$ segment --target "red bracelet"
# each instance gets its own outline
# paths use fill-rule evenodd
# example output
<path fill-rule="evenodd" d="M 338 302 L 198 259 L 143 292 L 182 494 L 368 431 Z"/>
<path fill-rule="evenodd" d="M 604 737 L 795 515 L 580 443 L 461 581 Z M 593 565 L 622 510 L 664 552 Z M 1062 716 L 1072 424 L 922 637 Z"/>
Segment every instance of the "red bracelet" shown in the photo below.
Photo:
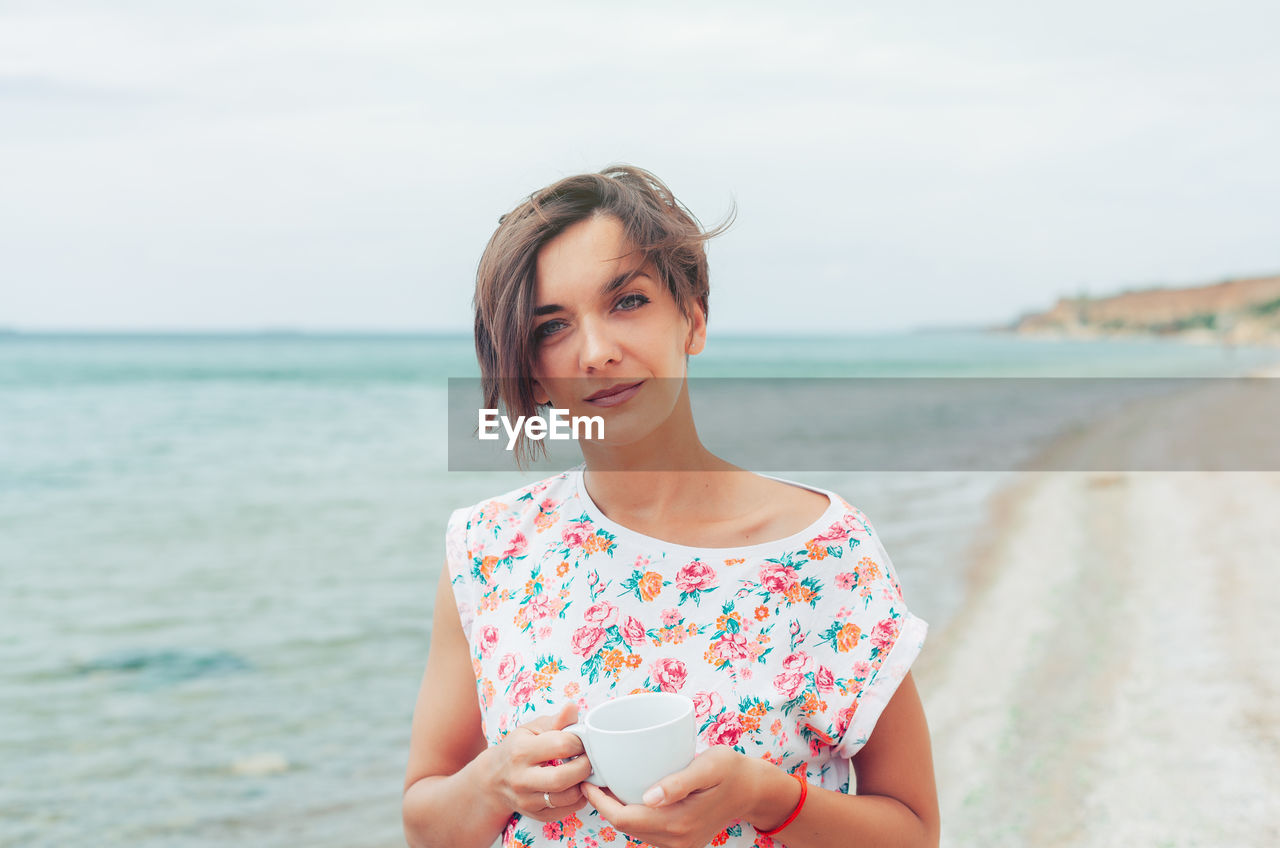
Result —
<path fill-rule="evenodd" d="M 801 788 L 801 794 L 798 802 L 794 809 L 785 821 L 777 827 L 771 830 L 763 830 L 756 828 L 761 835 L 772 836 L 780 832 L 792 823 L 797 817 L 803 808 L 807 795 L 808 782 L 804 777 L 798 774 L 793 773 L 789 775 L 797 780 Z"/>

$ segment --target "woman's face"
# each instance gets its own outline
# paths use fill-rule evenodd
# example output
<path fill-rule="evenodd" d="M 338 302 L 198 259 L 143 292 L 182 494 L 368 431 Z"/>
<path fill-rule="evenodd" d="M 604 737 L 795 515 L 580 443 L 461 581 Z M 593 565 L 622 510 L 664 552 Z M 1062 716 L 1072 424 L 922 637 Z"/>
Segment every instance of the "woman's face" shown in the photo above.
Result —
<path fill-rule="evenodd" d="M 690 319 L 683 316 L 667 287 L 633 250 L 617 217 L 599 215 L 576 222 L 542 247 L 537 256 L 535 303 L 535 400 L 568 410 L 571 415 L 601 416 L 605 422 L 605 444 L 620 445 L 634 442 L 669 419 L 684 386 L 686 355 L 700 352 L 705 342 L 705 319 L 699 306 L 692 306 Z"/>

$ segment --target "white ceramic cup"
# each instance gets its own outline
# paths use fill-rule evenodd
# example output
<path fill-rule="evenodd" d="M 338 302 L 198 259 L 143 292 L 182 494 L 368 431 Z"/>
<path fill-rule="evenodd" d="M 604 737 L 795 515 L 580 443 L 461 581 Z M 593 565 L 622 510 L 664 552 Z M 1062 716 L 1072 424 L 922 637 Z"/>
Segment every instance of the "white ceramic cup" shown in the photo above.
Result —
<path fill-rule="evenodd" d="M 580 737 L 593 770 L 587 781 L 609 789 L 626 804 L 640 804 L 645 791 L 668 775 L 687 767 L 694 757 L 696 740 L 693 703 L 690 698 L 679 694 L 646 692 L 626 696 L 600 704 L 589 711 L 584 721 L 564 729 Z"/>

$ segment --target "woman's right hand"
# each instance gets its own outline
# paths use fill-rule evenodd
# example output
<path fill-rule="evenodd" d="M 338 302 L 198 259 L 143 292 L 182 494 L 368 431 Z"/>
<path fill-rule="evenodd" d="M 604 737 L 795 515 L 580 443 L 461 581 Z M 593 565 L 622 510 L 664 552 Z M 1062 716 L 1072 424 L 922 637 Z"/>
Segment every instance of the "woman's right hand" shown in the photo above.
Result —
<path fill-rule="evenodd" d="M 562 731 L 577 720 L 578 710 L 576 703 L 568 703 L 553 717 L 540 717 L 515 728 L 495 746 L 495 770 L 492 778 L 496 789 L 505 798 L 507 805 L 520 814 L 544 822 L 558 821 L 587 805 L 580 786 L 592 770 L 579 737 Z M 557 765 L 548 765 L 548 761 L 567 760 Z M 548 796 L 552 805 L 546 805 Z"/>

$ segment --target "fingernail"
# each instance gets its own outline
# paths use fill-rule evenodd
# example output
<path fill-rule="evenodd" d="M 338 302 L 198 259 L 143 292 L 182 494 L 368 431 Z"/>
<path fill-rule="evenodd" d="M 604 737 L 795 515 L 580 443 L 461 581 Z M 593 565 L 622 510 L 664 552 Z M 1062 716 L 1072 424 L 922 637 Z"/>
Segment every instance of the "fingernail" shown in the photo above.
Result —
<path fill-rule="evenodd" d="M 665 799 L 665 793 L 662 787 L 659 785 L 651 788 L 644 793 L 641 800 L 648 806 L 657 806 Z"/>

